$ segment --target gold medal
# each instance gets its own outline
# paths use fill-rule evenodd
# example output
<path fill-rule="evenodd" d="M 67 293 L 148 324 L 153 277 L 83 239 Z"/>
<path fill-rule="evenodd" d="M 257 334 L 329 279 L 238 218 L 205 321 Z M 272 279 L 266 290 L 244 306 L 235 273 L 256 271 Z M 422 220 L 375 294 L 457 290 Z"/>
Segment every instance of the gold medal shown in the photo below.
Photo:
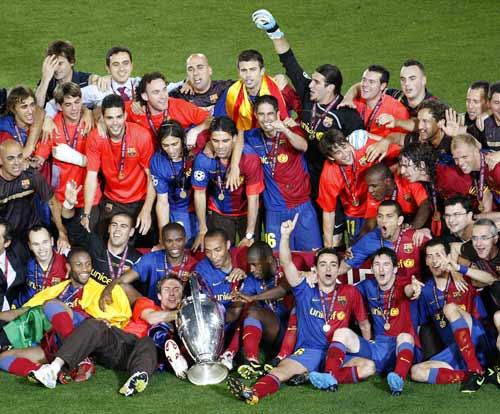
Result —
<path fill-rule="evenodd" d="M 223 192 L 219 193 L 218 198 L 218 200 L 223 201 L 225 197 Z"/>
<path fill-rule="evenodd" d="M 118 177 L 118 178 L 120 181 L 124 179 L 125 177 L 124 173 L 121 171 L 120 170 Z"/>
<path fill-rule="evenodd" d="M 439 324 L 440 328 L 443 329 L 445 328 L 447 324 L 445 320 L 441 320 Z"/>
<path fill-rule="evenodd" d="M 185 190 L 183 189 L 182 189 L 179 194 L 179 197 L 183 199 L 185 199 L 187 196 L 187 194 Z"/>
<path fill-rule="evenodd" d="M 383 325 L 385 331 L 389 331 L 391 327 L 390 323 L 388 322 L 384 323 L 384 327 Z"/>
<path fill-rule="evenodd" d="M 439 211 L 435 211 L 433 216 L 433 220 L 436 221 L 440 221 L 441 219 L 441 213 Z"/>
<path fill-rule="evenodd" d="M 358 207 L 359 205 L 360 204 L 358 199 L 353 199 L 352 204 L 354 207 Z"/>
<path fill-rule="evenodd" d="M 478 210 L 481 212 L 485 211 L 484 210 L 484 205 L 482 201 L 480 201 L 478 206 Z"/>

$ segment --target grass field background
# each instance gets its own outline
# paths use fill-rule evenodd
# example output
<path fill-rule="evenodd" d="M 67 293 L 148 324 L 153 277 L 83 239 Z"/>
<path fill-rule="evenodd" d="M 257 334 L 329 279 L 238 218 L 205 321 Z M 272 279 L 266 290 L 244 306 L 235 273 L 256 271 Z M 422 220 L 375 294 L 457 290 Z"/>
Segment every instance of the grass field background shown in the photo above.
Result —
<path fill-rule="evenodd" d="M 498 0 L 440 1 L 360 1 L 317 0 L 313 2 L 251 1 L 123 1 L 27 1 L 1 2 L 3 12 L 0 69 L 0 87 L 23 83 L 33 87 L 39 78 L 45 48 L 50 41 L 59 38 L 71 40 L 77 49 L 77 69 L 104 74 L 104 57 L 107 49 L 118 43 L 132 48 L 136 76 L 152 70 L 162 70 L 170 80 L 183 79 L 185 58 L 192 52 L 203 52 L 208 56 L 216 79 L 236 78 L 235 57 L 242 49 L 255 48 L 263 53 L 269 74 L 283 71 L 267 37 L 253 26 L 249 16 L 255 9 L 266 7 L 274 13 L 304 68 L 310 72 L 321 63 L 337 63 L 343 72 L 345 88 L 359 80 L 362 70 L 370 63 L 383 63 L 392 73 L 391 85 L 399 87 L 399 69 L 402 61 L 410 57 L 420 59 L 427 66 L 429 90 L 460 110 L 464 110 L 467 85 L 477 79 L 500 80 L 500 4 Z M 337 394 L 322 393 L 307 387 L 287 388 L 255 407 L 247 407 L 230 397 L 224 386 L 196 387 L 180 382 L 169 374 L 155 376 L 144 394 L 126 400 L 116 393 L 127 375 L 99 369 L 97 375 L 87 383 L 62 386 L 53 391 L 29 384 L 23 379 L 0 373 L 0 412 L 33 413 L 119 412 L 234 413 L 323 413 L 331 412 L 394 413 L 410 412 L 497 413 L 500 401 L 498 390 L 488 385 L 472 396 L 460 395 L 458 385 L 432 386 L 407 383 L 403 397 L 390 398 L 384 379 L 376 378 L 364 384 L 342 387 Z"/>

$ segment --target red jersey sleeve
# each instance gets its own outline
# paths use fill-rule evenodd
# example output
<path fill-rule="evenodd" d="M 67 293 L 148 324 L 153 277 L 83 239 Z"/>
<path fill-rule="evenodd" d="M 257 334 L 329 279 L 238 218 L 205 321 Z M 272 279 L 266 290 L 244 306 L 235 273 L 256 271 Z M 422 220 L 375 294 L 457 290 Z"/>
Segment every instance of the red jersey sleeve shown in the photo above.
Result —
<path fill-rule="evenodd" d="M 380 202 L 375 199 L 369 194 L 367 196 L 366 204 L 365 217 L 366 219 L 375 218 L 377 215 L 378 205 L 379 207 Z"/>
<path fill-rule="evenodd" d="M 154 151 L 154 147 L 153 142 L 151 136 L 146 130 L 140 132 L 139 141 L 141 145 L 141 151 L 139 160 L 139 164 L 145 169 L 149 169 L 150 160 L 153 155 Z"/>
<path fill-rule="evenodd" d="M 242 161 L 245 167 L 244 172 L 246 180 L 246 196 L 257 195 L 263 192 L 264 188 L 264 180 L 263 171 L 259 157 L 255 154 L 244 154 Z"/>
<path fill-rule="evenodd" d="M 2 131 L 1 133 L 0 131 L 0 144 L 7 140 L 11 139 L 15 139 L 14 138 L 10 133 L 6 131 Z"/>
<path fill-rule="evenodd" d="M 40 141 L 37 146 L 35 151 L 35 155 L 41 157 L 45 160 L 47 160 L 51 153 L 54 145 L 54 140 L 55 132 L 53 132 L 50 136 L 48 140 L 44 142 Z"/>
<path fill-rule="evenodd" d="M 198 125 L 204 122 L 208 117 L 209 113 L 193 104 L 179 99 L 173 98 L 169 98 L 169 100 L 172 104 L 170 108 L 170 112 L 169 117 L 176 120 L 180 123 L 186 128 L 192 125 Z"/>
<path fill-rule="evenodd" d="M 367 321 L 368 317 L 365 305 L 362 297 L 358 290 L 354 287 L 351 287 L 349 294 L 349 298 L 351 301 L 353 308 L 354 315 L 357 321 L 360 322 Z"/>
<path fill-rule="evenodd" d="M 416 204 L 419 206 L 425 201 L 429 198 L 427 192 L 422 184 L 418 182 L 414 182 L 416 183 L 410 183 L 409 186 L 410 193 L 411 193 Z"/>
<path fill-rule="evenodd" d="M 138 322 L 142 320 L 141 316 L 143 311 L 149 309 L 151 309 L 155 311 L 160 309 L 151 299 L 144 297 L 139 297 L 141 298 L 137 299 L 134 305 L 131 319 L 136 322 Z"/>
<path fill-rule="evenodd" d="M 101 140 L 98 133 L 95 128 L 90 134 L 88 138 L 86 151 L 87 153 L 87 170 L 89 171 L 98 172 L 100 168 L 101 164 Z"/>
<path fill-rule="evenodd" d="M 319 196 L 318 194 L 317 202 L 322 209 L 326 212 L 335 212 L 336 206 L 337 198 L 341 190 L 341 186 L 344 182 L 337 165 L 328 161 L 325 161 L 320 178 L 319 187 Z"/>

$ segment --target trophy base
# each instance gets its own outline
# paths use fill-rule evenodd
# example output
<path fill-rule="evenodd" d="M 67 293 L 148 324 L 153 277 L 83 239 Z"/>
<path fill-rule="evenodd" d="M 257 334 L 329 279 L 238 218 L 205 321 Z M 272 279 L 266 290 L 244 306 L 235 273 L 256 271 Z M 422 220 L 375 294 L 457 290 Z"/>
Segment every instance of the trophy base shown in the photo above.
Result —
<path fill-rule="evenodd" d="M 187 373 L 187 376 L 190 382 L 196 385 L 209 385 L 216 384 L 220 383 L 225 380 L 228 374 L 228 369 L 221 364 L 217 362 L 209 362 L 205 363 L 200 363 L 196 364 L 189 369 Z"/>

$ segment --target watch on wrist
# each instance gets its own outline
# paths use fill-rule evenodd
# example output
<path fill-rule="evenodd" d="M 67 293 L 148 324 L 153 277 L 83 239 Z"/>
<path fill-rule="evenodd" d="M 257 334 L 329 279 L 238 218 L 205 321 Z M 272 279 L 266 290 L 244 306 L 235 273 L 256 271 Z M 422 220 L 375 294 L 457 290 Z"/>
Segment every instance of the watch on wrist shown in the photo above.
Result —
<path fill-rule="evenodd" d="M 247 232 L 245 236 L 246 239 L 250 240 L 254 239 L 254 233 L 251 232 Z"/>

